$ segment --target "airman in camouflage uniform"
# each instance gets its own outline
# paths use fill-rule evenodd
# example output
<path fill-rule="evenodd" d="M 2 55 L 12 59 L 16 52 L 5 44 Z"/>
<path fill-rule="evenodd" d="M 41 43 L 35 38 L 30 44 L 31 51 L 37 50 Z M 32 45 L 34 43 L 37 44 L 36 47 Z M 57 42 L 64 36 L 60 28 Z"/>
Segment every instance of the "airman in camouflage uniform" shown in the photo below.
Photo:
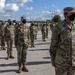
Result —
<path fill-rule="evenodd" d="M 11 58 L 15 58 L 12 56 L 12 50 L 13 52 L 12 48 L 14 40 L 15 34 L 15 28 L 13 24 L 11 18 L 9 21 L 8 19 L 8 24 L 5 28 L 5 38 L 7 45 L 7 59 Z"/>
<path fill-rule="evenodd" d="M 47 41 L 45 40 L 46 38 L 46 23 L 43 23 L 42 28 L 42 41 Z"/>
<path fill-rule="evenodd" d="M 51 40 L 50 52 L 52 64 L 55 68 L 55 74 L 58 75 L 75 75 L 75 62 L 74 64 L 75 60 L 75 52 L 73 55 L 73 52 L 75 48 L 75 47 L 73 49 L 73 45 L 74 47 L 75 45 L 75 42 L 74 45 L 73 44 L 73 40 L 74 42 L 75 40 L 74 41 L 75 38 L 75 37 L 71 37 L 74 35 L 75 35 L 74 30 L 75 28 L 73 22 L 72 22 L 75 18 L 75 8 L 71 7 L 66 7 L 65 9 L 64 7 L 64 12 L 65 20 L 59 23 L 53 28 Z"/>
<path fill-rule="evenodd" d="M 0 29 L 1 27 L 0 32 L 0 46 L 3 46 L 2 45 L 2 22 L 0 22 Z M 1 47 L 0 50 L 3 50 L 1 48 L 3 47 Z"/>
<path fill-rule="evenodd" d="M 18 70 L 20 74 L 22 70 L 23 71 L 28 72 L 29 71 L 26 67 L 26 61 L 27 53 L 29 42 L 29 28 L 26 24 L 26 19 L 23 15 L 21 18 L 21 24 L 20 25 L 16 27 L 15 41 L 16 50 L 17 48 L 17 55 L 18 53 L 17 58 L 18 56 L 17 60 L 18 58 L 19 69 Z"/>
<path fill-rule="evenodd" d="M 1 37 L 1 49 L 4 50 L 5 50 L 5 32 L 6 22 L 4 21 L 2 21 L 2 25 L 1 30 L 2 31 L 1 34 L 2 34 Z"/>
<path fill-rule="evenodd" d="M 34 38 L 36 34 L 36 30 L 34 22 L 31 22 L 30 31 L 30 37 L 31 43 L 31 47 L 35 47 L 34 44 L 34 39 L 36 38 Z"/>
<path fill-rule="evenodd" d="M 46 21 L 46 38 L 48 38 L 48 23 Z"/>
<path fill-rule="evenodd" d="M 35 23 L 35 33 L 36 33 L 34 37 L 36 40 L 37 38 L 37 34 L 38 30 L 37 23 Z"/>

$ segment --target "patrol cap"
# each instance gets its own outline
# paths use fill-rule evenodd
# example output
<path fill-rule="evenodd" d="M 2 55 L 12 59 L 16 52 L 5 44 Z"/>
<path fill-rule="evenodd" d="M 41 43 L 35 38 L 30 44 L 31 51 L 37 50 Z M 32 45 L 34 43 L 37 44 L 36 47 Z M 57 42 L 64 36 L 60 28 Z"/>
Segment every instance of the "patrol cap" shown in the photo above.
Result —
<path fill-rule="evenodd" d="M 12 22 L 12 19 L 8 19 L 8 22 Z"/>
<path fill-rule="evenodd" d="M 63 9 L 65 14 L 66 13 L 69 12 L 67 13 L 71 13 L 75 12 L 75 8 L 73 7 L 67 7 Z"/>
<path fill-rule="evenodd" d="M 25 16 L 21 16 L 21 19 L 26 19 L 26 17 Z"/>

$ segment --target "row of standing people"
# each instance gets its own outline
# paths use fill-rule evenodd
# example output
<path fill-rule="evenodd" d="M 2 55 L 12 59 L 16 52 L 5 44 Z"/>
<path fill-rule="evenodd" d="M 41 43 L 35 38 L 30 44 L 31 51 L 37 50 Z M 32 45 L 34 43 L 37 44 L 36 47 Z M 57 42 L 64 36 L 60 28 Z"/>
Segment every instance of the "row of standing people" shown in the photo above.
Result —
<path fill-rule="evenodd" d="M 20 24 L 16 24 L 15 26 L 11 19 L 9 20 L 7 21 L 9 22 L 4 22 L 4 21 L 1 23 L 0 24 L 1 29 L 0 30 L 0 36 L 1 46 L 1 50 L 5 50 L 6 49 L 5 46 L 5 42 L 7 45 L 7 58 L 6 59 L 12 58 L 13 60 L 14 56 L 12 54 L 13 49 L 12 51 L 13 47 L 12 49 L 13 46 L 13 42 L 14 43 L 17 51 L 17 56 L 19 68 L 18 70 L 20 74 L 21 71 L 25 71 L 28 72 L 29 71 L 26 67 L 25 65 L 26 61 L 27 51 L 30 43 L 31 47 L 35 47 L 34 44 L 34 39 L 37 39 L 37 25 L 35 23 L 31 22 L 31 24 L 29 28 L 26 24 L 26 18 L 25 17 L 21 17 L 21 21 Z M 48 37 L 48 33 L 46 36 L 46 31 L 49 29 L 46 29 L 47 27 L 45 22 L 42 26 L 41 30 L 42 32 L 42 37 L 43 41 L 45 41 L 45 37 L 49 38 Z"/>

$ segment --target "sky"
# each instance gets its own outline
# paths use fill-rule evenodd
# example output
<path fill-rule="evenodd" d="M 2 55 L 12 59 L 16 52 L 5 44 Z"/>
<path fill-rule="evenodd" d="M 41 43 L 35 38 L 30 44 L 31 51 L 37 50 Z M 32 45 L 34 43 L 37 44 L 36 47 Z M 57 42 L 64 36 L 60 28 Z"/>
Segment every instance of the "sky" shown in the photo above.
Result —
<path fill-rule="evenodd" d="M 48 20 L 52 19 L 54 15 L 60 15 L 62 19 L 64 18 L 63 15 L 63 8 L 68 7 L 75 7 L 75 0 L 0 0 L 0 20 L 6 20 L 10 19 L 17 20 L 19 21 L 21 16 L 24 16 L 22 15 L 26 16 L 27 20 L 30 21 L 37 20 L 35 21 L 42 20 Z"/>

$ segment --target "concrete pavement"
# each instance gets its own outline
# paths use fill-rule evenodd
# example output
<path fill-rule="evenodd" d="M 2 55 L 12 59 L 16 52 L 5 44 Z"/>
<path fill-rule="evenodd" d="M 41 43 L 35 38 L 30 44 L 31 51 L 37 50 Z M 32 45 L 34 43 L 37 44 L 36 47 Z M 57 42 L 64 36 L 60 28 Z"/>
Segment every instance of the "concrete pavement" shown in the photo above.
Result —
<path fill-rule="evenodd" d="M 37 40 L 35 40 L 35 48 L 30 48 L 28 49 L 27 60 L 27 64 L 26 65 L 29 70 L 29 72 L 23 72 L 19 74 L 22 75 L 56 75 L 54 73 L 54 69 L 51 65 L 51 61 L 49 52 L 50 42 L 51 33 L 49 30 L 49 38 L 45 40 L 48 40 L 46 42 L 42 42 L 42 38 L 41 33 L 39 30 Z M 6 51 L 2 51 L 4 50 L 0 51 L 0 75 L 17 75 L 20 73 L 17 73 L 18 68 L 17 59 L 17 52 L 15 48 L 13 46 L 13 54 L 15 58 L 16 59 L 12 59 L 6 60 L 5 59 L 7 55 L 6 56 Z"/>

